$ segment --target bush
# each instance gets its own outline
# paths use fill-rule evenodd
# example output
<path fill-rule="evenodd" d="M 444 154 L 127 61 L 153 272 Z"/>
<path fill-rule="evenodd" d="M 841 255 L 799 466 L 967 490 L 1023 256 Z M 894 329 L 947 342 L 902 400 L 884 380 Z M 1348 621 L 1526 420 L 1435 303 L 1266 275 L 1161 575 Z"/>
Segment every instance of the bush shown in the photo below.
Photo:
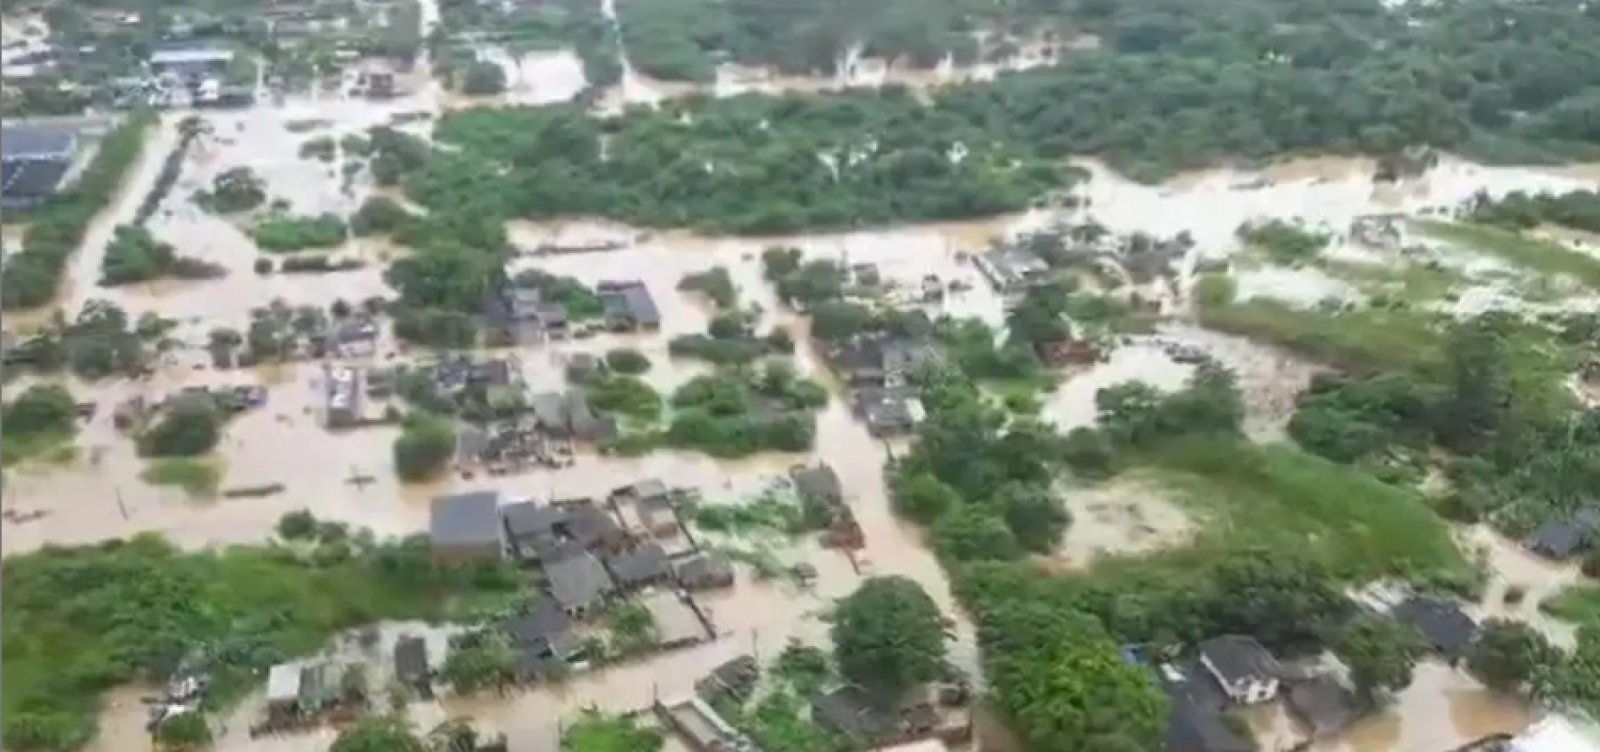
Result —
<path fill-rule="evenodd" d="M 625 375 L 606 375 L 594 379 L 586 387 L 589 402 L 595 408 L 603 411 L 619 413 L 646 420 L 659 419 L 662 408 L 662 398 L 649 384 L 633 376 Z"/>
<path fill-rule="evenodd" d="M 272 252 L 291 252 L 314 248 L 330 248 L 339 246 L 346 240 L 347 230 L 345 222 L 336 215 L 328 213 L 308 217 L 294 216 L 280 211 L 265 218 L 254 227 L 251 234 L 258 246 L 264 250 Z"/>
<path fill-rule="evenodd" d="M 398 202 L 383 196 L 374 196 L 366 199 L 351 219 L 350 226 L 352 234 L 359 237 L 395 232 L 408 221 L 413 219 L 413 215 L 402 207 Z"/>
<path fill-rule="evenodd" d="M 141 479 L 150 485 L 167 486 L 175 486 L 185 491 L 189 496 L 197 498 L 209 498 L 215 496 L 222 480 L 222 472 L 219 466 L 206 460 L 181 457 L 155 459 L 141 474 Z"/>
<path fill-rule="evenodd" d="M 273 260 L 266 258 L 259 258 L 254 261 L 253 266 L 255 272 L 260 275 L 270 275 L 274 270 Z"/>
<path fill-rule="evenodd" d="M 304 142 L 299 151 L 299 156 L 304 159 L 315 159 L 325 162 L 333 162 L 338 146 L 337 140 L 331 136 L 324 135 L 312 138 Z"/>
<path fill-rule="evenodd" d="M 615 372 L 627 375 L 637 375 L 647 372 L 651 367 L 651 363 L 647 356 L 635 349 L 627 348 L 620 348 L 612 350 L 606 354 L 606 364 Z"/>
<path fill-rule="evenodd" d="M 415 413 L 406 420 L 401 435 L 396 438 L 393 448 L 393 457 L 397 475 L 405 482 L 423 481 L 436 476 L 447 468 L 456 450 L 456 433 L 453 425 L 446 419 L 422 413 Z"/>
<path fill-rule="evenodd" d="M 698 292 L 707 296 L 719 310 L 731 310 L 738 306 L 737 290 L 727 269 L 721 265 L 702 272 L 688 274 L 681 279 L 677 286 L 680 291 Z"/>
<path fill-rule="evenodd" d="M 240 166 L 223 172 L 213 179 L 210 189 L 198 192 L 195 198 L 196 203 L 203 208 L 216 213 L 235 213 L 254 209 L 266 202 L 265 184 L 254 172 L 251 168 Z"/>
<path fill-rule="evenodd" d="M 505 91 L 507 82 L 505 72 L 501 66 L 495 63 L 484 61 L 476 61 L 468 66 L 463 74 L 462 87 L 462 93 L 473 96 L 486 96 L 499 94 Z"/>
<path fill-rule="evenodd" d="M 432 308 L 403 309 L 396 312 L 394 320 L 394 334 L 400 339 L 409 343 L 444 348 L 465 348 L 473 346 L 477 341 L 478 325 L 474 318 L 462 312 Z"/>
<path fill-rule="evenodd" d="M 168 276 L 184 279 L 204 279 L 221 277 L 227 272 L 223 267 L 187 257 L 177 256 L 173 246 L 155 239 L 144 227 L 135 225 L 121 225 L 116 228 L 102 260 L 101 286 L 112 286 L 149 281 Z"/>
<path fill-rule="evenodd" d="M 209 398 L 181 400 L 167 412 L 159 422 L 140 436 L 137 443 L 140 454 L 149 457 L 192 457 L 202 455 L 212 450 L 219 441 L 221 432 L 221 419 L 214 403 Z"/>

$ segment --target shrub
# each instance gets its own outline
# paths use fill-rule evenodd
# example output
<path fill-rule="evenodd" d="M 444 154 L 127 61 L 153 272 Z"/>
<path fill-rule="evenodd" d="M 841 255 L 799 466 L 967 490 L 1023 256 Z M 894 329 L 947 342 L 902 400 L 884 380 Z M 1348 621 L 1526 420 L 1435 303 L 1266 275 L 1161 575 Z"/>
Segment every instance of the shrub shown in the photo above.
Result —
<path fill-rule="evenodd" d="M 191 457 L 204 454 L 212 450 L 220 439 L 221 419 L 213 402 L 209 399 L 183 399 L 170 409 L 159 422 L 138 438 L 138 447 L 141 454 L 150 457 Z"/>
<path fill-rule="evenodd" d="M 446 419 L 418 412 L 409 417 L 405 422 L 401 435 L 396 438 L 393 448 L 393 457 L 397 475 L 405 482 L 422 481 L 434 477 L 446 469 L 456 449 L 456 433 L 452 424 Z"/>
<path fill-rule="evenodd" d="M 635 349 L 627 348 L 618 348 L 606 353 L 606 363 L 615 372 L 626 375 L 637 375 L 647 372 L 651 367 L 651 363 L 647 356 Z"/>

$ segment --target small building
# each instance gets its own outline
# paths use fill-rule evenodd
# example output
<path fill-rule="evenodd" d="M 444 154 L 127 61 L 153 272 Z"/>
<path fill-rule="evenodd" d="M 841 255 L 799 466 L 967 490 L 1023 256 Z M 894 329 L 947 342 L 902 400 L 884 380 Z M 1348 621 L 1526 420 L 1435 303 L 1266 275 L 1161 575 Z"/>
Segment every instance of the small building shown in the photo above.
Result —
<path fill-rule="evenodd" d="M 616 489 L 611 493 L 611 500 L 616 506 L 618 514 L 630 535 L 661 539 L 670 538 L 679 534 L 680 528 L 674 504 L 672 491 L 659 479 L 650 479 Z"/>
<path fill-rule="evenodd" d="M 1600 521 L 1594 512 L 1586 510 L 1564 519 L 1550 520 L 1539 526 L 1525 544 L 1531 551 L 1555 560 L 1564 560 L 1586 551 L 1590 546 Z"/>
<path fill-rule="evenodd" d="M 593 354 L 585 353 L 578 353 L 571 356 L 566 365 L 564 371 L 566 380 L 573 384 L 586 384 L 606 371 L 605 362 Z"/>
<path fill-rule="evenodd" d="M 477 562 L 498 560 L 504 556 L 505 544 L 499 508 L 499 494 L 493 491 L 482 491 L 434 498 L 431 505 L 430 538 L 434 559 L 451 562 Z"/>
<path fill-rule="evenodd" d="M 996 290 L 1003 294 L 1017 294 L 1029 287 L 1043 282 L 1048 278 L 1049 266 L 1042 258 L 1022 248 L 1011 247 L 995 249 L 974 258 L 975 265 Z"/>
<path fill-rule="evenodd" d="M 197 82 L 202 79 L 219 75 L 224 72 L 235 56 L 231 49 L 211 46 L 191 46 L 193 47 L 171 48 L 153 51 L 148 61 L 153 73 L 160 75 L 172 74 L 188 82 Z"/>
<path fill-rule="evenodd" d="M 582 651 L 582 642 L 573 631 L 570 617 L 553 599 L 540 598 L 528 611 L 509 617 L 501 626 L 514 647 L 523 654 L 525 664 L 537 667 L 542 672 L 550 668 L 555 660 L 564 665 L 576 659 Z"/>
<path fill-rule="evenodd" d="M 699 591 L 732 587 L 735 582 L 735 574 L 731 563 L 718 555 L 702 552 L 676 562 L 673 566 L 674 576 L 681 587 L 688 591 Z"/>
<path fill-rule="evenodd" d="M 1286 706 L 1313 739 L 1323 739 L 1335 736 L 1347 728 L 1359 717 L 1358 706 L 1352 693 L 1343 686 L 1333 677 L 1325 675 L 1289 684 L 1285 693 Z"/>
<path fill-rule="evenodd" d="M 654 711 L 666 727 L 676 731 L 694 752 L 760 752 L 759 748 L 750 740 L 740 733 L 707 703 L 696 696 L 684 700 L 673 702 L 656 701 L 653 706 Z"/>
<path fill-rule="evenodd" d="M 1452 661 L 1462 656 L 1475 637 L 1477 630 L 1477 623 L 1454 603 L 1441 598 L 1422 596 L 1415 596 L 1395 607 L 1392 614 L 1400 623 L 1412 626 L 1422 635 L 1425 643 L 1442 656 Z"/>
<path fill-rule="evenodd" d="M 657 589 L 639 598 L 639 603 L 651 614 L 659 647 L 663 649 L 673 649 L 703 642 L 711 636 L 710 631 L 694 608 L 681 597 L 670 591 Z"/>
<path fill-rule="evenodd" d="M 805 498 L 830 505 L 842 505 L 844 501 L 842 484 L 836 472 L 828 464 L 820 463 L 815 465 L 807 465 L 797 466 L 791 469 L 790 476 L 797 494 Z"/>
<path fill-rule="evenodd" d="M 422 699 L 432 698 L 431 674 L 426 641 L 422 637 L 408 636 L 399 639 L 394 647 L 395 678 L 404 685 L 415 690 Z"/>
<path fill-rule="evenodd" d="M 291 716 L 298 713 L 302 674 L 300 666 L 293 664 L 280 664 L 270 667 L 267 682 L 266 699 L 268 714 L 277 717 Z"/>
<path fill-rule="evenodd" d="M 1273 699 L 1279 691 L 1279 666 L 1273 655 L 1253 637 L 1242 635 L 1224 635 L 1203 641 L 1199 647 L 1200 663 L 1233 702 L 1247 705 L 1260 703 Z"/>
<path fill-rule="evenodd" d="M 852 409 L 855 415 L 866 423 L 869 433 L 878 438 L 884 438 L 909 433 L 926 418 L 926 411 L 916 390 L 908 387 L 888 387 L 869 386 L 856 389 L 852 398 Z"/>
<path fill-rule="evenodd" d="M 1225 721 L 1225 716 L 1219 712 L 1188 704 L 1176 704 L 1171 707 L 1166 736 L 1166 752 L 1258 752 L 1254 740 L 1244 737 Z"/>
<path fill-rule="evenodd" d="M 661 322 L 660 312 L 651 294 L 642 280 L 600 282 L 596 289 L 605 306 L 607 326 L 614 330 L 658 329 Z"/>
<path fill-rule="evenodd" d="M 603 561 L 620 591 L 627 592 L 637 590 L 665 582 L 672 577 L 672 569 L 665 551 L 658 543 L 649 542 L 610 556 Z"/>
<path fill-rule="evenodd" d="M 325 422 L 329 428 L 346 428 L 357 424 L 361 419 L 360 406 L 361 391 L 359 372 L 354 368 L 346 366 L 336 366 L 326 370 L 326 399 Z"/>
<path fill-rule="evenodd" d="M 583 619 L 600 607 L 616 593 L 616 587 L 602 562 L 589 551 L 582 551 L 574 555 L 544 565 L 550 595 L 566 614 L 575 619 Z"/>
<path fill-rule="evenodd" d="M 5 123 L 0 141 L 0 208 L 15 210 L 37 206 L 55 194 L 72 166 L 78 143 L 77 131 L 68 128 L 20 123 Z"/>
<path fill-rule="evenodd" d="M 898 707 L 887 707 L 876 701 L 863 689 L 854 685 L 846 685 L 811 698 L 811 714 L 813 722 L 842 736 L 855 748 L 866 748 L 933 737 L 938 733 L 940 720 L 937 709 L 923 698 L 915 696 Z"/>
<path fill-rule="evenodd" d="M 747 655 L 741 655 L 720 665 L 709 674 L 696 682 L 695 689 L 697 695 L 708 702 L 716 702 L 724 698 L 730 698 L 742 701 L 752 695 L 760 677 L 760 668 L 754 657 Z"/>

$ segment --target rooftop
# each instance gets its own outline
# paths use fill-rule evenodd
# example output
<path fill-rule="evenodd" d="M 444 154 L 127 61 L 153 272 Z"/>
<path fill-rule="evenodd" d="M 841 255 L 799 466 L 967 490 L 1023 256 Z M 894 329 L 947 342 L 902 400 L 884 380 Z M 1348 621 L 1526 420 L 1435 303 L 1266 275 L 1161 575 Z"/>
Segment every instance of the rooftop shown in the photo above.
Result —
<path fill-rule="evenodd" d="M 429 668 L 426 641 L 420 637 L 404 637 L 397 641 L 394 648 L 394 656 L 396 675 L 403 680 L 412 681 L 424 678 L 427 674 Z"/>
<path fill-rule="evenodd" d="M 577 555 L 544 565 L 551 595 L 563 608 L 587 608 L 616 590 L 609 574 L 599 560 L 590 553 L 582 552 Z"/>
<path fill-rule="evenodd" d="M 660 644 L 664 646 L 674 646 L 697 642 L 706 639 L 707 633 L 699 618 L 691 608 L 678 596 L 670 591 L 657 590 L 640 598 L 640 602 L 651 614 Z"/>
<path fill-rule="evenodd" d="M 843 499 L 842 484 L 837 474 L 827 463 L 794 468 L 789 473 L 798 493 L 824 499 L 839 500 Z"/>
<path fill-rule="evenodd" d="M 435 546 L 476 545 L 501 541 L 498 491 L 479 491 L 450 496 L 438 497 L 432 501 L 430 528 L 430 539 Z"/>
<path fill-rule="evenodd" d="M 597 291 L 605 303 L 608 315 L 627 317 L 640 324 L 647 325 L 659 324 L 661 317 L 657 306 L 644 282 L 640 280 L 630 280 L 619 282 L 607 282 L 600 285 Z"/>
<path fill-rule="evenodd" d="M 23 123 L 4 123 L 3 135 L 0 139 L 0 157 L 6 160 L 37 158 L 60 158 L 71 154 L 76 144 L 77 134 L 75 130 L 56 126 L 34 125 Z"/>
<path fill-rule="evenodd" d="M 672 572 L 666 553 L 658 543 L 651 542 L 608 558 L 606 564 L 620 586 L 627 587 L 642 585 L 667 576 Z"/>
<path fill-rule="evenodd" d="M 1286 701 L 1292 712 L 1317 736 L 1336 733 L 1351 724 L 1358 716 L 1354 697 L 1337 680 L 1327 676 L 1321 676 L 1309 681 L 1292 683 L 1287 690 Z"/>
<path fill-rule="evenodd" d="M 1475 636 L 1477 624 L 1455 604 L 1444 599 L 1422 596 L 1414 597 L 1395 607 L 1393 614 L 1398 621 L 1414 626 L 1435 649 L 1447 654 L 1458 654 L 1466 648 Z"/>
<path fill-rule="evenodd" d="M 1223 635 L 1203 641 L 1198 648 L 1213 669 L 1229 682 L 1256 677 L 1272 677 L 1278 673 L 1278 664 L 1273 655 L 1253 637 L 1242 635 Z"/>
<path fill-rule="evenodd" d="M 49 160 L 47 161 L 16 161 L 0 162 L 0 192 L 9 200 L 43 199 L 54 193 L 71 167 L 70 162 L 62 160 Z"/>
<path fill-rule="evenodd" d="M 150 57 L 150 63 L 154 65 L 175 65 L 209 63 L 227 63 L 233 59 L 234 54 L 231 49 L 212 47 L 194 47 L 162 50 L 154 51 Z"/>

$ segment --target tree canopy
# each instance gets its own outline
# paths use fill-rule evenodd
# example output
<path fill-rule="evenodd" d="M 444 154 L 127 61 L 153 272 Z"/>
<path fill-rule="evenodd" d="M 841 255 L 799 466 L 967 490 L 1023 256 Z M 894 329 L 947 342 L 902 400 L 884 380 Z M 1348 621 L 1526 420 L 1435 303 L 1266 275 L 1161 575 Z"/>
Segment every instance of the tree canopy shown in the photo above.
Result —
<path fill-rule="evenodd" d="M 866 580 L 854 593 L 839 602 L 832 629 L 835 657 L 842 675 L 885 700 L 897 699 L 902 693 L 938 676 L 944 653 L 945 634 L 942 616 L 933 601 L 917 583 L 901 577 L 876 577 Z"/>

